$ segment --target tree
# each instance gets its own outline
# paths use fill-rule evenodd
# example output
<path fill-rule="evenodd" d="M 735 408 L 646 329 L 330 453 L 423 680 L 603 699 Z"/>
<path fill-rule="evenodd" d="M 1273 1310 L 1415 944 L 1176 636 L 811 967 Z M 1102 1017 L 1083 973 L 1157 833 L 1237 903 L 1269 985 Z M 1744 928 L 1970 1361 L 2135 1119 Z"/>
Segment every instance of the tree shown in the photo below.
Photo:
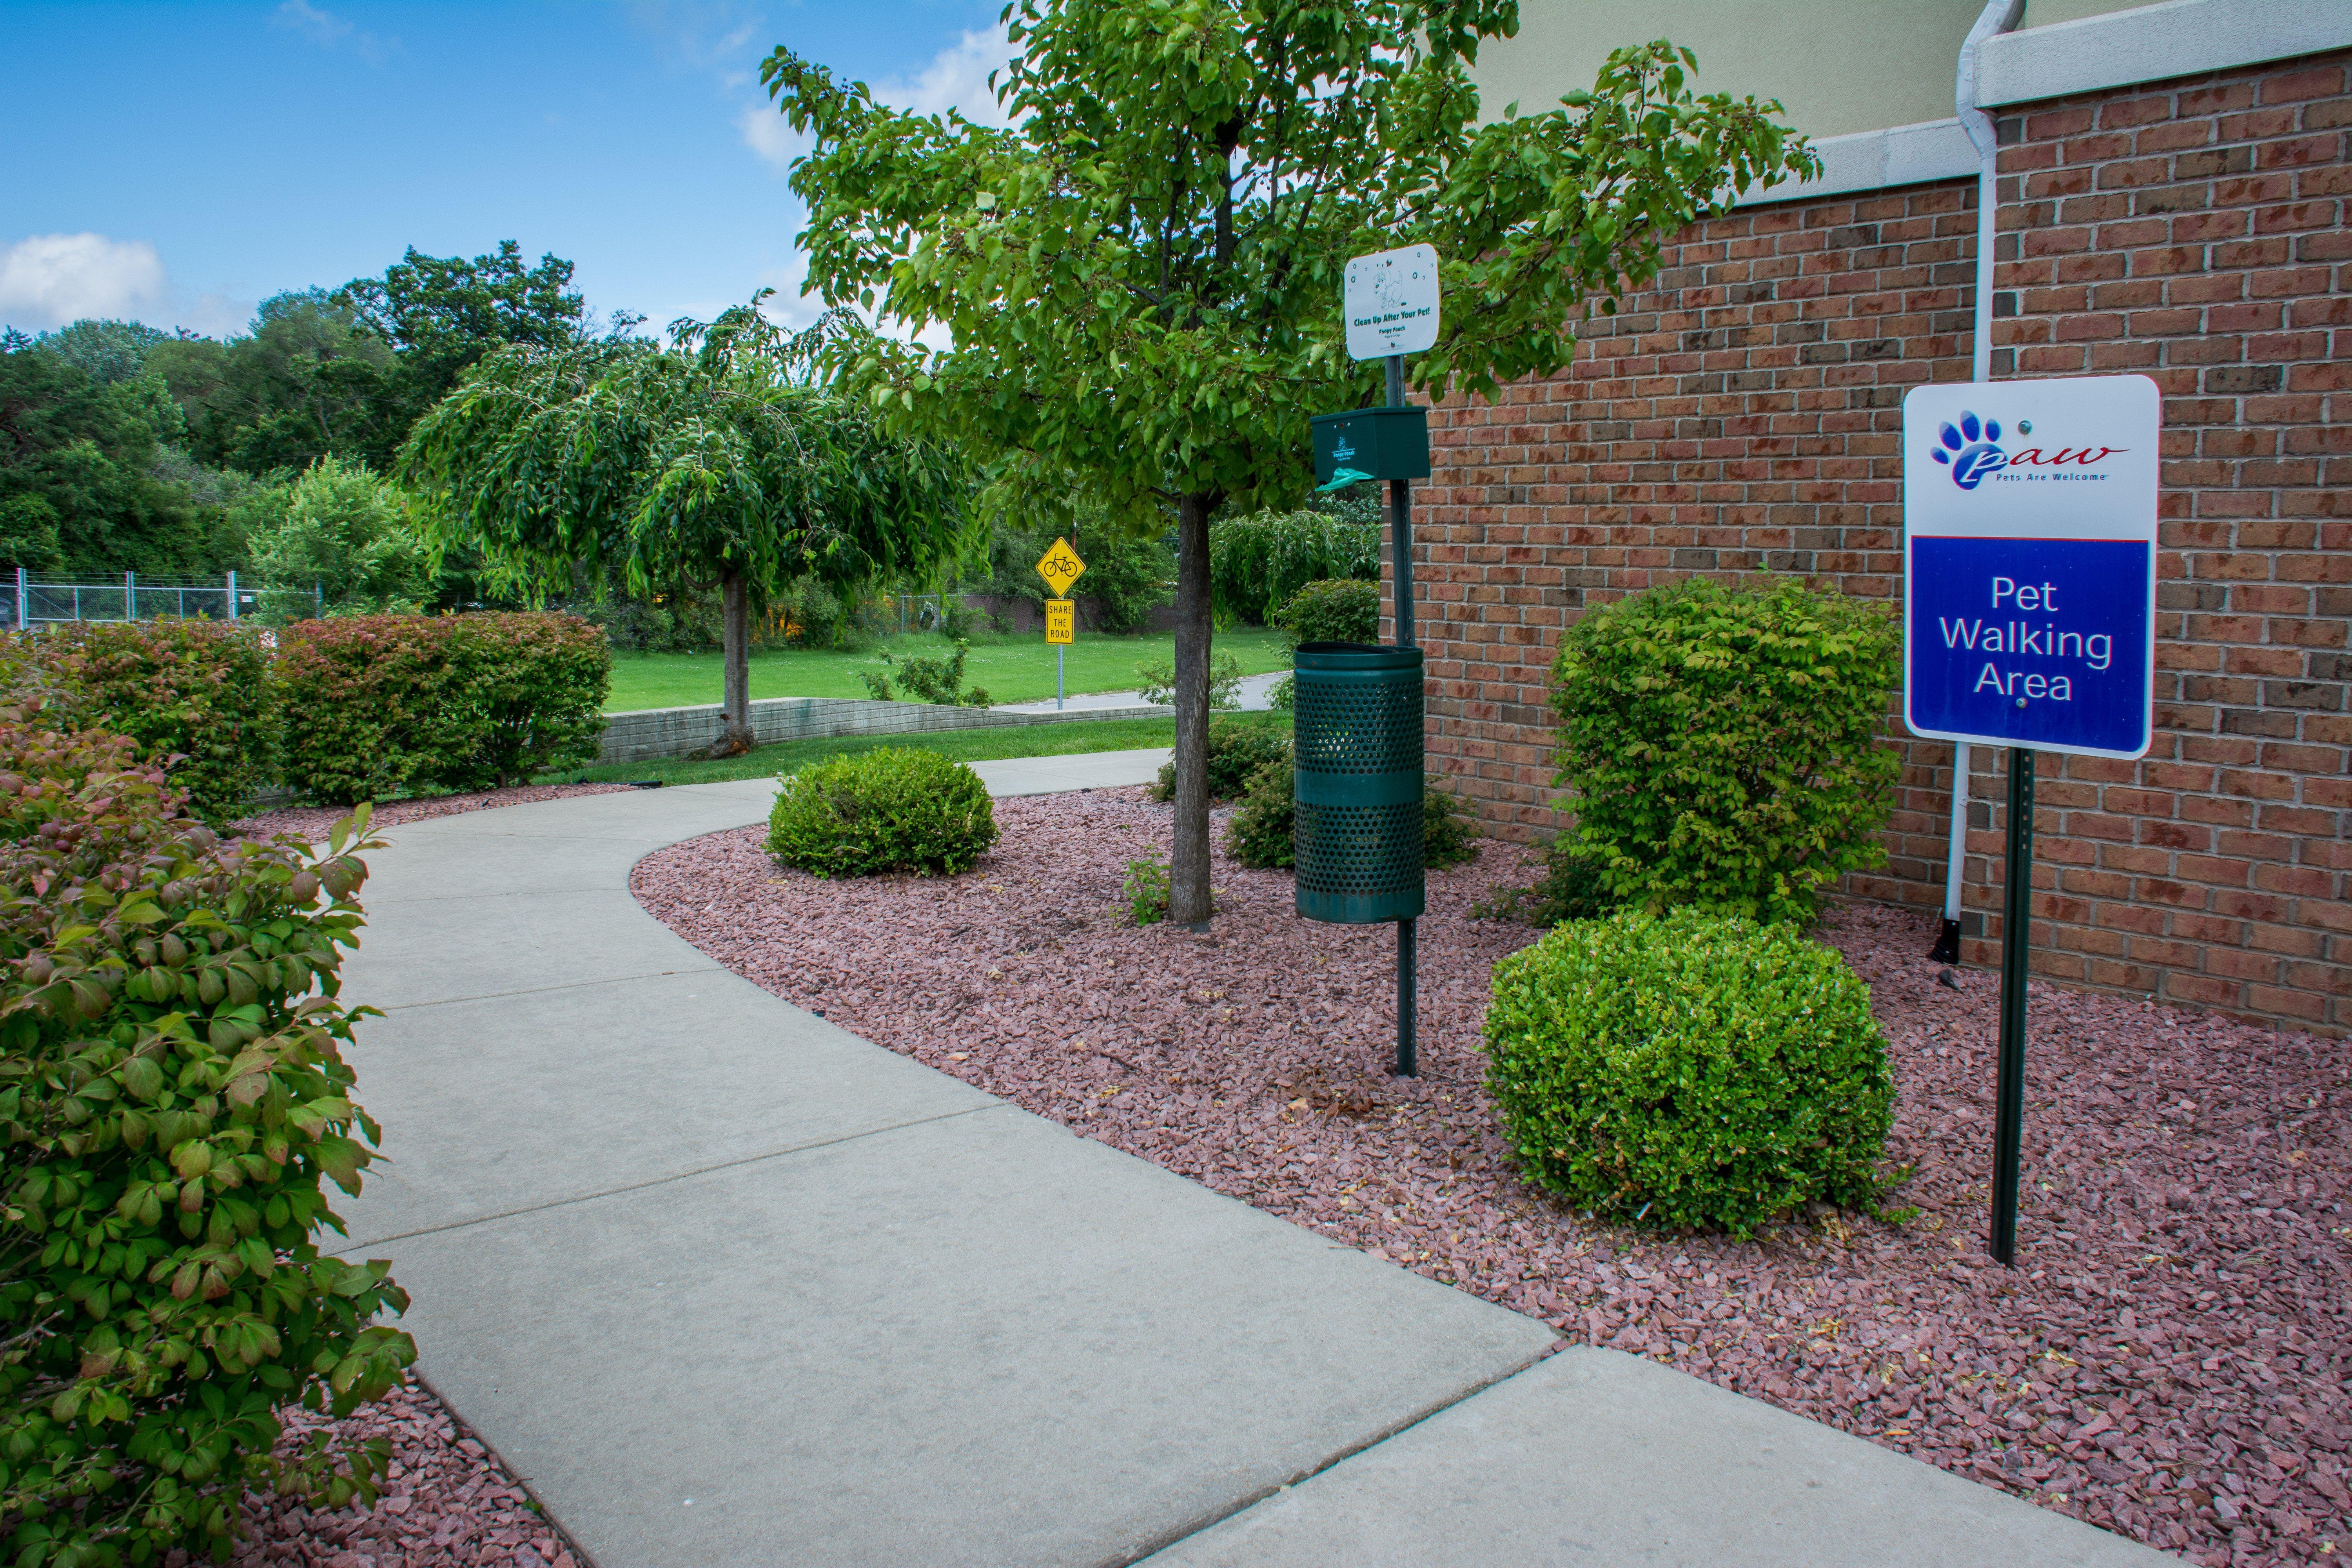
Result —
<path fill-rule="evenodd" d="M 780 334 L 752 302 L 708 325 L 677 322 L 670 350 L 635 340 L 500 348 L 415 426 L 405 452 L 406 472 L 433 500 L 426 531 L 437 549 L 479 546 L 495 580 L 537 595 L 583 576 L 600 587 L 614 563 L 638 594 L 717 585 L 724 605 L 726 745 L 749 749 L 748 657 L 751 603 L 802 577 L 849 591 L 882 578 L 934 574 L 965 547 L 962 468 L 945 447 L 888 435 L 867 409 L 809 383 L 813 353 L 830 332 L 856 330 L 835 318 L 796 339 Z"/>
<path fill-rule="evenodd" d="M 430 548 L 415 519 L 413 500 L 398 486 L 359 463 L 327 457 L 295 481 L 277 488 L 246 510 L 249 559 L 260 583 L 269 585 L 260 607 L 265 616 L 279 619 L 303 619 L 319 611 L 349 614 L 415 612 L 433 598 L 436 583 Z"/>
<path fill-rule="evenodd" d="M 493 252 L 471 258 L 429 257 L 412 247 L 380 278 L 354 279 L 334 294 L 335 301 L 353 310 L 357 322 L 392 346 L 400 365 L 389 416 L 397 425 L 396 444 L 419 416 L 447 395 L 468 370 L 497 347 L 511 343 L 553 350 L 588 336 L 583 297 L 569 289 L 574 264 L 550 253 L 527 268 L 516 241 L 506 240 Z"/>
<path fill-rule="evenodd" d="M 114 319 L 85 318 L 38 336 L 38 345 L 87 373 L 94 381 L 104 384 L 131 379 L 143 373 L 148 353 L 158 344 L 173 341 L 172 334 L 142 323 Z"/>
<path fill-rule="evenodd" d="M 188 417 L 191 450 L 197 459 L 258 475 L 279 469 L 300 470 L 331 454 L 386 468 L 407 430 L 394 350 L 346 303 L 340 303 L 321 289 L 282 293 L 262 302 L 250 334 L 225 342 L 195 337 L 163 342 L 148 351 L 147 364 L 164 377 Z"/>
<path fill-rule="evenodd" d="M 168 443 L 182 435 L 181 415 L 160 378 L 151 374 L 103 384 L 63 357 L 18 337 L 0 352 L 0 563 L 44 572 L 112 574 L 127 568 L 155 573 L 205 570 L 213 565 L 188 489 L 159 475 Z"/>
<path fill-rule="evenodd" d="M 1425 240 L 1439 247 L 1448 305 L 1442 341 L 1411 365 L 1416 385 L 1475 395 L 1565 364 L 1589 300 L 1602 305 L 1654 274 L 1661 241 L 1758 180 L 1769 184 L 1815 166 L 1801 142 L 1769 118 L 1780 106 L 1688 92 L 1689 54 L 1663 42 L 1616 52 L 1591 90 L 1543 113 L 1483 123 L 1466 69 L 1480 41 L 1516 31 L 1516 0 L 1360 0 L 1274 6 L 1252 0 L 1018 0 L 1004 12 L 1017 50 L 998 91 L 1017 122 L 1008 131 L 893 110 L 781 47 L 761 66 L 762 79 L 793 125 L 815 142 L 791 180 L 807 204 L 810 289 L 835 305 L 856 302 L 916 331 L 944 328 L 953 347 L 884 340 L 838 346 L 832 363 L 894 426 L 1012 455 L 1001 473 L 1045 500 L 1080 487 L 1142 522 L 1173 512 L 1179 537 L 1176 815 L 1171 918 L 1198 923 L 1211 913 L 1205 752 L 1211 626 L 1208 520 L 1223 502 L 1286 508 L 1306 489 L 1309 416 L 1378 399 L 1378 368 L 1347 360 L 1338 305 L 1348 256 Z"/>

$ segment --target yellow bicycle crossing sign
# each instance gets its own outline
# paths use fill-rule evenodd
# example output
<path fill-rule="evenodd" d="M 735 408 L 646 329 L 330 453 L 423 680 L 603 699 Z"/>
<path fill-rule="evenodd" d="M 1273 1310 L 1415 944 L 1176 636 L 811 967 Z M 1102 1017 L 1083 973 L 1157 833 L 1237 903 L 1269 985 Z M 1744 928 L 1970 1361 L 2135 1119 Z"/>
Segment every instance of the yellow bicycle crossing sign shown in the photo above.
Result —
<path fill-rule="evenodd" d="M 1057 538 L 1055 543 L 1036 564 L 1035 569 L 1058 598 L 1066 598 L 1070 585 L 1087 569 L 1066 538 Z"/>

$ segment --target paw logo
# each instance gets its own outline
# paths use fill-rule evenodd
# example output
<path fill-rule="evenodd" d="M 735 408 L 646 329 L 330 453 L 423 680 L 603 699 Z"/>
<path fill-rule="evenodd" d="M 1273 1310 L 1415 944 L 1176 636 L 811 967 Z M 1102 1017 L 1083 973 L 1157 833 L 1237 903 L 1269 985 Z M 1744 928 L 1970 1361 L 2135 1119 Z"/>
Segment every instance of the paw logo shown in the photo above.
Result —
<path fill-rule="evenodd" d="M 1940 444 L 1930 452 L 1934 460 L 1950 466 L 1954 481 L 1961 489 L 1975 489 L 1986 475 L 2006 466 L 2006 453 L 1997 445 L 2001 430 L 1997 421 L 1980 421 L 1973 412 L 1963 411 L 1958 427 L 1948 422 L 1940 426 Z"/>

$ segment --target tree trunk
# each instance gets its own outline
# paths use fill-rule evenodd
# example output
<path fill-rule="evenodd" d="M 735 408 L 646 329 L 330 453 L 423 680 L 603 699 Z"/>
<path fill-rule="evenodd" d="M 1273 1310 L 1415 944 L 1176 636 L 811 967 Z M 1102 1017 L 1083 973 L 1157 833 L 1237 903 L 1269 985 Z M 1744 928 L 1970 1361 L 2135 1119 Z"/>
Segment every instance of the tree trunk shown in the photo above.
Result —
<path fill-rule="evenodd" d="M 1179 574 L 1175 605 L 1175 785 L 1169 919 L 1181 925 L 1206 922 L 1212 914 L 1207 743 L 1212 633 L 1209 521 L 1213 497 L 1195 493 L 1181 497 L 1179 510 Z"/>
<path fill-rule="evenodd" d="M 730 573 L 722 575 L 724 690 L 723 695 L 724 738 L 713 750 L 713 755 L 739 755 L 752 749 L 752 739 L 749 717 L 748 644 L 749 640 L 749 583 L 740 574 Z"/>

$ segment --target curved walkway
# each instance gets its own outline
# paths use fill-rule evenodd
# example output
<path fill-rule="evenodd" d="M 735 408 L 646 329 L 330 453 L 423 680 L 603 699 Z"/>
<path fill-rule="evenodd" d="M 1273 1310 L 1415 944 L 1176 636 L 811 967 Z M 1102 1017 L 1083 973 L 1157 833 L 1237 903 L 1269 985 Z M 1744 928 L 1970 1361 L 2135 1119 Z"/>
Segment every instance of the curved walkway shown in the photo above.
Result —
<path fill-rule="evenodd" d="M 627 891 L 629 868 L 655 847 L 764 818 L 773 785 L 753 781 L 551 801 L 391 828 L 364 894 L 371 922 L 344 994 L 383 1010 L 354 1048 L 362 1100 L 385 1128 L 385 1160 L 348 1205 L 349 1254 L 393 1259 L 431 1384 L 507 1460 L 599 1568 L 788 1563 L 1125 1563 L 1167 1545 L 1179 1563 L 1622 1562 L 2130 1563 L 2155 1555 L 1885 1451 L 1612 1352 L 1572 1351 L 1514 1378 L 1554 1343 L 1546 1326 L 1377 1261 L 1084 1138 L 826 1024 L 729 973 L 646 915 Z M 1166 755 L 1153 751 L 978 764 L 997 795 L 1139 783 Z"/>

